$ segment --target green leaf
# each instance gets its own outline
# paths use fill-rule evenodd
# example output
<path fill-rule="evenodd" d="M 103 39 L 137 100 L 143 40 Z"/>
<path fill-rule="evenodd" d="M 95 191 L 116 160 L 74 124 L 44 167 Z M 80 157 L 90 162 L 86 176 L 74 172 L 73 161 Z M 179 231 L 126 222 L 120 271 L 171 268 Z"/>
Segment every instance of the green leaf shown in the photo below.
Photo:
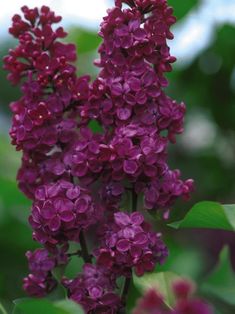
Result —
<path fill-rule="evenodd" d="M 203 201 L 193 206 L 183 219 L 183 220 L 169 224 L 168 226 L 176 229 L 181 228 L 206 228 L 227 230 L 231 231 L 235 231 L 235 205 L 222 205 L 218 203 L 209 201 Z"/>
<path fill-rule="evenodd" d="M 68 38 L 67 39 L 68 42 L 75 42 L 77 45 L 78 55 L 90 52 L 96 50 L 100 43 L 101 43 L 101 39 L 97 34 L 97 33 L 87 29 L 79 27 L 75 27 L 75 28 L 70 29 Z"/>
<path fill-rule="evenodd" d="M 63 301 L 59 301 L 55 303 L 54 303 L 57 308 L 65 310 L 67 314 L 83 314 L 84 312 L 80 306 L 76 303 L 71 300 L 61 300 Z"/>
<path fill-rule="evenodd" d="M 17 303 L 14 309 L 13 314 L 30 314 L 34 313 L 41 314 L 69 314 L 65 310 L 57 308 L 53 303 L 46 299 L 40 300 L 29 299 L 25 298 L 26 299 L 17 300 Z"/>
<path fill-rule="evenodd" d="M 15 301 L 14 303 L 16 304 L 14 309 L 13 314 L 63 314 L 82 314 L 84 313 L 80 306 L 73 302 L 74 301 L 66 300 L 58 301 L 54 303 L 53 303 L 46 299 L 38 300 L 34 299 L 24 298 L 25 299 L 20 299 Z"/>
<path fill-rule="evenodd" d="M 232 268 L 230 261 L 229 250 L 227 246 L 221 251 L 219 263 L 216 268 L 212 272 L 201 286 L 201 291 L 207 295 L 217 298 L 231 305 L 235 305 L 235 274 Z"/>
<path fill-rule="evenodd" d="M 13 314 L 17 313 L 30 314 L 67 314 L 66 311 L 63 310 L 55 307 L 50 301 L 43 299 L 44 300 L 24 299 L 22 301 L 17 303 L 14 311 Z"/>
<path fill-rule="evenodd" d="M 174 9 L 174 14 L 177 18 L 181 18 L 187 14 L 190 10 L 191 9 L 198 3 L 198 0 L 189 0 L 180 2 L 177 0 L 168 0 L 169 5 L 173 7 Z"/>
<path fill-rule="evenodd" d="M 204 260 L 204 256 L 200 248 L 196 248 L 191 245 L 186 245 L 182 246 L 177 238 L 170 236 L 172 237 L 165 238 L 165 243 L 170 253 L 166 260 L 163 264 L 156 267 L 157 272 L 170 271 L 179 275 L 180 276 L 190 278 L 195 281 L 202 277 L 206 269 L 206 264 L 197 262 L 200 260 Z"/>
<path fill-rule="evenodd" d="M 102 133 L 103 131 L 102 127 L 101 126 L 98 122 L 99 121 L 93 120 L 91 120 L 89 124 L 89 128 L 95 133 Z"/>
<path fill-rule="evenodd" d="M 131 282 L 130 288 L 128 294 L 127 302 L 126 307 L 127 313 L 132 313 L 132 311 L 136 305 L 138 300 L 142 297 L 142 295 L 140 289 L 137 288 L 132 279 Z"/>
<path fill-rule="evenodd" d="M 172 285 L 173 283 L 181 278 L 180 276 L 172 272 L 163 272 L 147 274 L 141 277 L 134 276 L 134 282 L 135 286 L 141 290 L 143 292 L 151 288 L 153 288 L 157 290 L 163 296 L 165 301 L 164 301 L 167 306 L 171 308 L 175 303 L 175 297 L 172 290 Z"/>

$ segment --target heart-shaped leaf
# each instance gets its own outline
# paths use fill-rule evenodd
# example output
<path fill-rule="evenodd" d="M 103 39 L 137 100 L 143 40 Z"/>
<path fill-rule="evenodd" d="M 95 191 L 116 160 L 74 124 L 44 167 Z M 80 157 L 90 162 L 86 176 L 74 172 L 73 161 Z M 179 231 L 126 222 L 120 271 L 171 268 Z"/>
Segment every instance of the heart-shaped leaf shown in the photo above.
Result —
<path fill-rule="evenodd" d="M 218 203 L 214 202 L 207 201 L 203 201 L 194 205 L 189 211 L 184 218 L 180 221 L 169 224 L 168 226 L 172 227 L 176 229 L 181 228 L 206 228 L 227 230 L 231 231 L 235 231 L 235 205 L 222 205 Z"/>

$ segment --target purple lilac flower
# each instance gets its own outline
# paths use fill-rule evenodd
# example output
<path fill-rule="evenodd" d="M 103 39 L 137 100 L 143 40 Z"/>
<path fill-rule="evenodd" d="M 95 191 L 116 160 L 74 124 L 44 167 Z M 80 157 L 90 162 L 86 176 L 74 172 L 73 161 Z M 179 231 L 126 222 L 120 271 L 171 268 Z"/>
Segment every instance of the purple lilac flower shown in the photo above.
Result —
<path fill-rule="evenodd" d="M 70 298 L 82 305 L 86 313 L 100 313 L 115 314 L 120 307 L 121 302 L 119 296 L 115 292 L 115 281 L 113 281 L 113 277 L 112 273 L 108 272 L 106 268 L 102 266 L 88 264 L 84 264 L 83 268 L 83 272 L 76 278 L 72 280 L 64 280 L 64 285 L 68 288 L 69 292 Z"/>
<path fill-rule="evenodd" d="M 8 79 L 14 84 L 21 84 L 21 88 L 23 95 L 19 100 L 11 103 L 11 109 L 13 113 L 12 127 L 10 131 L 12 142 L 18 150 L 23 150 L 25 156 L 27 156 L 27 161 L 23 160 L 22 166 L 18 175 L 19 185 L 21 189 L 27 196 L 32 198 L 36 187 L 51 180 L 50 176 L 44 177 L 44 173 L 40 171 L 38 160 L 38 155 L 40 155 L 40 161 L 49 159 L 48 154 L 55 149 L 59 150 L 72 142 L 76 135 L 75 129 L 77 125 L 76 119 L 77 115 L 77 108 L 87 99 L 89 91 L 88 83 L 89 77 L 86 76 L 78 78 L 76 75 L 76 68 L 70 63 L 76 60 L 76 45 L 63 43 L 59 40 L 67 36 L 62 27 L 54 29 L 52 25 L 61 21 L 61 17 L 57 15 L 46 6 L 42 6 L 40 10 L 36 8 L 30 10 L 26 5 L 22 9 L 24 19 L 19 15 L 15 15 L 12 20 L 12 26 L 9 30 L 12 35 L 18 39 L 19 43 L 17 47 L 9 51 L 9 55 L 4 58 L 4 68 L 9 71 Z M 33 178 L 40 173 L 32 185 Z"/>
<path fill-rule="evenodd" d="M 53 269 L 55 266 L 55 262 L 54 258 L 53 258 L 48 255 L 48 251 L 44 249 L 38 249 L 33 252 L 28 251 L 26 254 L 26 255 L 28 259 L 29 266 L 29 270 L 35 274 L 39 275 L 38 276 L 42 275 L 42 276 Z"/>
<path fill-rule="evenodd" d="M 157 263 L 163 263 L 168 254 L 167 249 L 161 239 L 161 235 L 151 231 L 150 225 L 145 222 L 143 217 L 140 213 L 136 212 L 129 214 L 122 212 L 116 212 L 114 215 L 114 220 L 112 224 L 107 224 L 102 233 L 102 243 L 100 248 L 95 253 L 99 265 L 104 265 L 108 268 L 113 270 L 122 275 L 128 276 L 133 267 L 136 273 L 136 274 L 140 276 L 149 271 L 152 271 Z"/>
<path fill-rule="evenodd" d="M 49 255 L 48 251 L 45 249 L 38 249 L 33 252 L 27 251 L 26 255 L 28 259 L 30 273 L 25 279 L 24 277 L 24 282 L 23 286 L 24 288 L 30 296 L 38 297 L 42 297 L 44 296 L 55 288 L 57 284 L 56 280 L 53 277 L 51 272 L 56 264 L 56 259 Z"/>
<path fill-rule="evenodd" d="M 105 179 L 105 187 L 118 181 L 125 187 L 125 182 L 129 181 L 134 185 L 136 193 L 144 193 L 144 204 L 147 209 L 169 208 L 178 197 L 188 198 L 193 188 L 192 180 L 181 181 L 179 170 L 171 170 L 167 163 L 167 151 L 169 142 L 175 142 L 175 136 L 183 131 L 183 122 L 185 111 L 185 104 L 176 102 L 166 95 L 163 88 L 168 84 L 163 74 L 171 70 L 171 64 L 176 60 L 171 55 L 166 40 L 174 38 L 169 28 L 175 21 L 172 10 L 165 0 L 157 1 L 116 1 L 116 6 L 108 12 L 101 25 L 100 35 L 103 41 L 99 49 L 100 57 L 96 64 L 101 69 L 97 79 L 93 82 L 88 103 L 80 107 L 83 119 L 97 119 L 104 128 L 105 132 L 105 143 L 101 145 L 102 156 L 106 156 L 107 164 L 104 168 L 103 175 Z M 122 9 L 122 3 L 129 5 L 127 9 Z"/>
<path fill-rule="evenodd" d="M 44 297 L 53 290 L 56 286 L 56 281 L 50 276 L 48 276 L 44 278 L 35 276 L 36 275 L 30 274 L 28 276 L 23 279 L 23 287 L 27 294 L 33 297 L 40 297 L 38 298 Z"/>
<path fill-rule="evenodd" d="M 96 223 L 102 215 L 102 208 L 94 204 L 89 191 L 85 189 L 66 181 L 59 181 L 57 182 L 42 186 L 37 189 L 35 193 L 35 200 L 32 208 L 32 212 L 29 218 L 30 223 L 34 230 L 34 239 L 43 244 L 49 244 L 54 245 L 65 242 L 69 240 L 78 242 L 80 231 L 87 228 L 91 225 Z"/>
<path fill-rule="evenodd" d="M 153 232 L 149 224 L 144 221 L 143 215 L 137 212 L 127 213 L 120 211 L 127 193 L 144 196 L 143 206 L 148 210 L 160 208 L 167 211 L 178 197 L 188 198 L 193 188 L 193 180 L 181 181 L 179 170 L 170 170 L 167 161 L 168 144 L 176 141 L 176 135 L 182 132 L 185 107 L 184 103 L 178 103 L 165 95 L 164 88 L 168 83 L 163 73 L 170 71 L 175 58 L 170 55 L 167 40 L 174 38 L 169 27 L 176 21 L 166 0 L 116 0 L 114 9 L 109 10 L 101 25 L 100 35 L 103 41 L 99 49 L 100 60 L 94 62 L 100 69 L 98 76 L 89 86 L 89 76 L 76 77 L 76 67 L 72 64 L 76 59 L 76 46 L 60 41 L 67 36 L 62 27 L 53 27 L 62 19 L 46 6 L 36 9 L 22 8 L 23 17 L 15 14 L 10 32 L 20 43 L 4 58 L 5 69 L 9 71 L 8 79 L 14 84 L 21 84 L 22 97 L 11 104 L 13 119 L 10 135 L 17 150 L 23 150 L 22 163 L 17 176 L 20 189 L 34 201 L 29 220 L 33 230 L 33 238 L 45 248 L 27 253 L 30 273 L 24 280 L 24 289 L 32 296 L 43 297 L 55 287 L 56 282 L 52 275 L 53 268 L 61 265 L 66 266 L 73 255 L 82 256 L 85 262 L 82 273 L 75 278 L 62 280 L 71 298 L 82 305 L 87 313 L 117 313 L 125 304 L 125 300 L 116 294 L 117 280 L 120 276 L 129 281 L 133 268 L 139 277 L 147 271 L 152 271 L 157 263 L 162 263 L 168 253 L 159 233 Z M 91 120 L 97 120 L 103 130 L 103 134 L 95 133 L 88 127 Z M 179 297 L 180 301 L 177 310 L 197 306 L 185 302 L 186 298 Z M 81 250 L 74 253 L 69 252 L 70 242 L 80 245 Z M 84 231 L 91 234 L 94 241 L 87 246 Z M 132 210 L 137 211 L 142 202 L 133 202 Z M 96 257 L 96 265 L 90 264 Z M 88 246 L 92 247 L 93 255 L 89 251 Z M 155 299 L 161 304 L 161 297 Z M 123 8 L 124 2 L 129 8 Z"/>

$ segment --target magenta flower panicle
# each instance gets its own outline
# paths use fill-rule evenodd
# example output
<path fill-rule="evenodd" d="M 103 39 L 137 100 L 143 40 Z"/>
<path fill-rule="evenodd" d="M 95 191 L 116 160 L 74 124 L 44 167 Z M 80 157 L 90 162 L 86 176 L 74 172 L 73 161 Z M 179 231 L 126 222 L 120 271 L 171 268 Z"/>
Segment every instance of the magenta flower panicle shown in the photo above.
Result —
<path fill-rule="evenodd" d="M 58 267 L 66 268 L 73 256 L 83 258 L 84 264 L 82 272 L 72 279 L 64 276 L 60 282 L 64 285 L 70 298 L 82 305 L 86 313 L 119 313 L 126 305 L 126 299 L 133 271 L 139 276 L 154 269 L 156 265 L 163 263 L 168 255 L 168 251 L 159 232 L 155 232 L 144 218 L 148 211 L 162 210 L 166 215 L 178 197 L 188 198 L 193 189 L 193 180 L 182 180 L 180 171 L 170 169 L 167 156 L 169 143 L 175 143 L 177 135 L 183 132 L 183 123 L 186 107 L 167 96 L 164 89 L 168 84 L 164 73 L 171 71 L 175 58 L 171 56 L 167 41 L 174 38 L 169 28 L 176 22 L 172 10 L 165 0 L 116 0 L 114 6 L 103 19 L 99 34 L 103 40 L 99 50 L 100 57 L 94 64 L 101 69 L 96 78 L 91 84 L 89 75 L 78 77 L 76 73 L 76 46 L 62 41 L 67 35 L 62 27 L 55 27 L 62 19 L 47 7 L 30 9 L 26 6 L 22 7 L 23 17 L 15 14 L 9 31 L 18 41 L 18 46 L 10 51 L 4 59 L 4 68 L 9 72 L 8 77 L 12 84 L 20 84 L 22 97 L 10 105 L 13 117 L 10 133 L 13 145 L 23 153 L 21 166 L 17 176 L 19 187 L 33 202 L 29 220 L 33 233 L 33 239 L 41 244 L 43 248 L 27 253 L 30 273 L 24 280 L 24 288 L 29 295 L 42 298 L 56 287 L 57 282 L 53 275 L 53 268 Z M 185 287 L 175 287 L 179 302 L 175 314 L 184 314 L 187 308 L 203 307 L 199 300 L 190 301 Z M 159 305 L 164 314 L 168 314 L 163 305 L 163 299 L 152 291 L 148 297 L 148 304 Z M 93 132 L 89 125 L 93 120 L 97 121 L 102 129 L 101 133 Z M 118 295 L 121 276 L 124 281 L 123 293 Z M 131 196 L 131 206 L 126 205 L 127 196 Z"/>

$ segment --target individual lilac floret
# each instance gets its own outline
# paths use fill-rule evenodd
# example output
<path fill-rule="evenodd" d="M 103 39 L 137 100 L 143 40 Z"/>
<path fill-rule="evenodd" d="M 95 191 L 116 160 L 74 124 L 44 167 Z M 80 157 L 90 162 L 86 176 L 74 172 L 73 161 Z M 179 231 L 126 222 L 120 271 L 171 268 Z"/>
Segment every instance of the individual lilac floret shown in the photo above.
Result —
<path fill-rule="evenodd" d="M 110 269 L 117 271 L 117 273 L 129 276 L 130 271 L 133 267 L 138 276 L 142 275 L 146 272 L 152 271 L 157 263 L 163 263 L 168 254 L 167 248 L 162 241 L 159 233 L 152 232 L 149 224 L 146 223 L 142 214 L 135 212 L 136 213 L 129 214 L 122 212 L 118 212 L 114 214 L 114 220 L 112 224 L 108 224 L 105 226 L 106 230 L 103 230 L 102 245 L 95 253 L 97 257 L 98 264 L 103 265 Z"/>
<path fill-rule="evenodd" d="M 23 280 L 24 282 L 23 286 L 29 295 L 36 297 L 42 297 L 49 293 L 56 287 L 57 283 L 53 277 L 51 272 L 56 264 L 55 258 L 49 255 L 48 251 L 45 249 L 38 249 L 33 252 L 27 251 L 26 255 L 28 259 L 30 274 Z"/>
<path fill-rule="evenodd" d="M 57 183 L 53 183 L 39 187 L 35 193 L 35 201 L 32 208 L 32 213 L 29 219 L 30 223 L 34 230 L 34 239 L 43 244 L 51 244 L 55 245 L 58 243 L 62 243 L 69 240 L 74 241 L 78 241 L 80 231 L 97 222 L 102 214 L 102 210 L 99 206 L 94 204 L 91 196 L 88 190 L 85 189 L 66 181 L 58 181 Z"/>
<path fill-rule="evenodd" d="M 114 290 L 115 286 L 115 282 L 113 276 L 105 267 L 96 265 L 86 264 L 83 267 L 83 272 L 76 278 L 72 280 L 65 280 L 64 284 L 69 291 L 69 297 L 81 305 L 87 313 L 99 313 L 116 314 L 121 305 L 120 299 Z"/>

